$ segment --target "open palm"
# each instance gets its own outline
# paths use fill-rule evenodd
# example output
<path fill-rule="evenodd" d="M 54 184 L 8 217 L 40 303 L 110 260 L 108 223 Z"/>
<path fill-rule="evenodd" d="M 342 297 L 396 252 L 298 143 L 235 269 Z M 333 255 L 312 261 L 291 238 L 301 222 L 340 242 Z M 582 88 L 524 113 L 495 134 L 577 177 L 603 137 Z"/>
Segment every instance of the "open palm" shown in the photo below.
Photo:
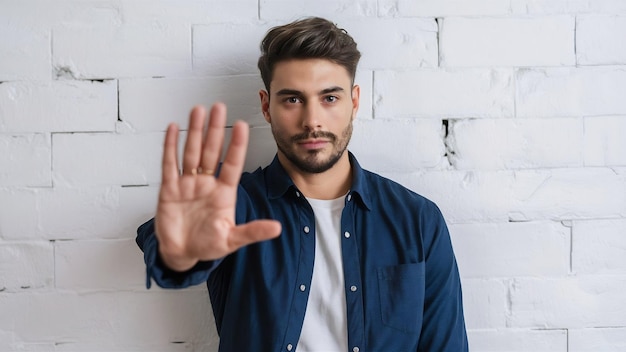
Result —
<path fill-rule="evenodd" d="M 272 220 L 257 220 L 246 224 L 236 225 L 235 216 L 237 189 L 243 168 L 248 142 L 249 129 L 246 123 L 238 122 L 233 126 L 232 137 L 218 177 L 214 175 L 220 161 L 225 130 L 226 118 L 226 107 L 219 103 L 212 107 L 209 118 L 208 127 L 205 132 L 206 110 L 201 106 L 194 107 L 190 115 L 189 128 L 183 154 L 182 173 L 179 172 L 177 152 L 178 136 L 178 127 L 174 124 L 169 125 L 166 133 L 162 165 L 162 179 L 156 216 L 156 235 L 159 242 L 159 253 L 165 264 L 173 270 L 182 271 L 190 269 L 199 261 L 217 259 L 225 256 L 248 244 L 276 237 L 280 234 L 281 226 L 279 222 Z"/>

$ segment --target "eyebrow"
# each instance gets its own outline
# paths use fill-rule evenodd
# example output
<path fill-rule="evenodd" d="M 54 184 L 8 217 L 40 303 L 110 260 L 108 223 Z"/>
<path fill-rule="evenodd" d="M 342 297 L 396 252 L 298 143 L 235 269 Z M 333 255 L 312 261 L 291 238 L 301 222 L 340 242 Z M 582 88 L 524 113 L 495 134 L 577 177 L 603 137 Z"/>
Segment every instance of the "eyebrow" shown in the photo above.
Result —
<path fill-rule="evenodd" d="M 278 96 L 291 95 L 302 95 L 302 92 L 297 90 L 291 89 L 282 89 L 276 92 L 277 97 Z M 318 93 L 318 95 L 322 95 L 337 92 L 342 92 L 345 90 L 341 87 L 337 86 L 333 86 L 333 87 L 326 88 L 322 90 Z"/>

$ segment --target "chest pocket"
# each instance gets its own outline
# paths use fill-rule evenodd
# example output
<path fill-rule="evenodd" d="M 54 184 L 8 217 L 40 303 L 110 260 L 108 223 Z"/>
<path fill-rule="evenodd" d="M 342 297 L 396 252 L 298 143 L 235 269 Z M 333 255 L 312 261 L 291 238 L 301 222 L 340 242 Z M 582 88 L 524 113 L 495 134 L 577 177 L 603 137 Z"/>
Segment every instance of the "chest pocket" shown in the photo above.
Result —
<path fill-rule="evenodd" d="M 415 333 L 420 331 L 422 323 L 425 289 L 425 266 L 423 262 L 421 263 L 409 264 L 377 268 L 381 316 L 383 324 L 392 328 L 409 333 Z"/>

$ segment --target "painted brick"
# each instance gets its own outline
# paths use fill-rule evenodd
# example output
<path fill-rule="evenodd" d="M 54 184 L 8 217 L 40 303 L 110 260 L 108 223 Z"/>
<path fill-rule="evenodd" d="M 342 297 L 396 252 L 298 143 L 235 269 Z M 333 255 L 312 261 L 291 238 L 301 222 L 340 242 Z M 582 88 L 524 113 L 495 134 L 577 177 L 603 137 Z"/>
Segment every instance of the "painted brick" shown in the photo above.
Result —
<path fill-rule="evenodd" d="M 194 105 L 201 104 L 207 107 L 218 101 L 224 102 L 228 108 L 229 125 L 238 120 L 244 120 L 252 126 L 268 126 L 262 115 L 260 105 L 259 90 L 265 89 L 259 74 L 253 75 L 223 76 L 206 78 L 186 79 L 142 79 L 120 80 L 119 86 L 120 118 L 134 132 L 159 131 L 164 131 L 170 122 L 175 122 L 186 128 L 190 111 Z M 361 97 L 358 118 L 372 119 L 372 71 L 358 71 L 354 82 L 361 87 Z"/>
<path fill-rule="evenodd" d="M 467 329 L 504 328 L 506 323 L 507 291 L 507 282 L 496 280 L 470 279 L 462 278 L 463 301 L 464 307 L 464 316 Z"/>
<path fill-rule="evenodd" d="M 340 27 L 345 28 L 354 38 L 363 57 L 359 65 L 362 69 L 381 69 L 397 68 L 406 69 L 424 67 L 436 67 L 438 63 L 437 38 L 437 26 L 435 20 L 415 19 L 390 20 L 380 19 L 343 20 L 339 23 Z M 272 27 L 283 23 L 272 22 L 268 23 L 230 23 L 193 26 L 193 61 L 194 73 L 206 75 L 243 74 L 258 72 L 257 61 L 260 54 L 259 44 L 266 32 Z M 234 40 L 229 34 L 233 32 L 239 33 Z M 370 28 L 377 28 L 376 32 L 372 32 Z"/>
<path fill-rule="evenodd" d="M 454 224 L 449 227 L 461 276 L 466 277 L 492 278 L 498 277 L 534 276 L 538 277 L 560 275 L 567 275 L 570 267 L 570 229 L 564 226 L 559 222 L 524 222 L 526 223 L 470 224 Z"/>
<path fill-rule="evenodd" d="M 25 79 L 33 80 L 37 79 L 41 80 L 50 79 L 52 75 L 50 41 L 50 31 L 42 28 L 32 28 L 8 24 L 3 17 L 0 21 L 0 33 L 2 33 L 3 38 L 0 44 L 0 81 L 22 80 Z"/>
<path fill-rule="evenodd" d="M 143 0 L 122 2 L 120 11 L 125 22 L 131 23 L 152 24 L 193 24 L 223 22 L 237 21 L 241 22 L 258 20 L 258 0 L 232 0 L 228 1 L 216 0 L 195 0 L 187 1 L 183 4 L 174 0 L 163 0 L 159 1 Z M 115 6 L 118 2 L 108 2 L 108 6 Z"/>
<path fill-rule="evenodd" d="M 164 131 L 170 122 L 176 122 L 183 128 L 187 128 L 190 110 L 194 105 L 201 104 L 210 107 L 214 102 L 219 101 L 226 103 L 228 109 L 229 125 L 239 119 L 244 120 L 253 126 L 263 126 L 267 124 L 262 116 L 258 91 L 264 87 L 259 75 L 246 75 L 244 76 L 227 76 L 196 79 L 137 79 L 120 81 L 120 118 L 136 132 L 153 131 Z"/>
<path fill-rule="evenodd" d="M 122 4 L 118 2 L 103 1 L 95 2 L 89 1 L 89 2 L 73 0 L 58 0 L 53 3 L 46 0 L 27 0 L 23 1 L 4 1 L 2 14 L 0 14 L 7 23 L 24 28 L 41 29 L 49 30 L 51 28 L 60 25 L 69 25 L 84 26 L 103 25 L 120 24 L 123 18 L 122 11 Z M 39 12 L 32 12 L 35 7 Z"/>
<path fill-rule="evenodd" d="M 56 288 L 70 290 L 87 290 L 91 289 L 106 290 L 119 290 L 140 289 L 145 287 L 145 265 L 140 251 L 133 238 L 124 240 L 112 240 L 104 241 L 100 240 L 88 241 L 56 241 L 55 248 L 54 269 L 56 281 Z M 75 263 L 82 263 L 80 266 Z"/>
<path fill-rule="evenodd" d="M 86 81 L 25 81 L 0 84 L 0 132 L 37 133 L 52 132 L 95 131 L 114 131 L 117 114 L 117 81 L 96 82 Z"/>
<path fill-rule="evenodd" d="M 0 242 L 0 291 L 5 292 L 19 292 L 31 289 L 41 289 L 52 288 L 54 284 L 54 268 L 53 247 L 51 243 L 47 242 Z"/>
<path fill-rule="evenodd" d="M 626 274 L 626 219 L 609 219 L 602 220 L 575 221 L 573 226 L 572 257 L 572 263 L 573 271 L 579 274 Z M 614 196 L 619 197 L 620 193 Z"/>
<path fill-rule="evenodd" d="M 203 1 L 195 0 L 186 1 L 182 7 L 179 2 L 170 0 L 154 1 L 145 0 L 125 1 L 98 1 L 58 0 L 53 3 L 46 0 L 26 0 L 24 1 L 4 1 L 2 15 L 6 14 L 7 22 L 12 24 L 30 28 L 47 28 L 61 26 L 85 27 L 102 26 L 117 26 L 127 23 L 160 26 L 164 24 L 170 25 L 183 23 L 190 24 L 208 23 L 230 21 L 243 21 L 256 20 L 258 16 L 258 0 L 232 0 L 227 2 L 218 0 L 207 0 Z M 44 16 L 34 15 L 32 8 L 37 8 Z"/>
<path fill-rule="evenodd" d="M 266 32 L 272 27 L 280 23 L 268 23 L 254 22 L 238 23 L 223 23 L 204 25 L 194 25 L 192 33 L 193 51 L 193 70 L 195 75 L 219 75 L 258 74 L 257 62 L 260 55 L 259 45 Z M 238 33 L 234 37 L 232 33 Z"/>
<path fill-rule="evenodd" d="M 42 134 L 20 135 L 8 135 L 0 134 L 0 179 L 0 187 L 15 186 L 27 186 L 52 187 L 51 174 L 51 140 L 49 135 Z"/>
<path fill-rule="evenodd" d="M 591 117 L 584 119 L 584 164 L 587 166 L 601 166 L 626 165 L 626 140 L 624 137 L 626 134 L 626 115 L 622 116 Z"/>
<path fill-rule="evenodd" d="M 353 135 L 349 148 L 358 158 L 359 162 L 363 167 L 374 166 L 381 171 L 409 172 L 416 169 L 433 168 L 444 165 L 444 157 L 445 149 L 441 136 L 441 122 L 433 119 L 419 119 L 415 120 L 399 120 L 387 121 L 383 120 L 363 121 L 356 120 Z M 371 148 L 373 143 L 377 144 L 376 148 Z M 399 135 L 398 131 L 404 132 Z"/>
<path fill-rule="evenodd" d="M 595 352 L 599 351 L 608 352 L 620 352 L 626 350 L 626 327 L 607 327 L 605 328 L 573 329 L 568 329 L 569 341 L 569 352 Z"/>
<path fill-rule="evenodd" d="M 288 21 L 310 16 L 318 16 L 327 18 L 331 20 L 337 20 L 340 24 L 347 18 L 375 17 L 377 13 L 377 0 L 360 0 L 356 1 L 350 0 L 343 0 L 335 1 L 331 0 L 311 1 L 300 2 L 297 6 L 293 6 L 293 2 L 286 0 L 259 0 L 260 18 L 273 20 Z"/>
<path fill-rule="evenodd" d="M 478 169 L 482 170 L 503 169 L 514 169 L 556 167 L 569 167 L 582 166 L 583 142 L 583 120 L 579 118 L 555 118 L 553 119 L 471 119 L 451 121 L 449 127 L 448 146 L 454 153 L 450 155 L 451 163 L 458 169 Z"/>
<path fill-rule="evenodd" d="M 548 278 L 516 279 L 513 284 L 510 295 L 511 303 L 511 313 L 508 319 L 508 326 L 515 327 L 550 328 L 580 328 L 598 326 L 626 326 L 626 302 L 623 298 L 623 294 L 626 289 L 626 276 L 602 276 L 599 275 L 563 278 Z"/>
<path fill-rule="evenodd" d="M 31 237 L 38 232 L 38 221 L 34 221 L 39 217 L 37 210 L 37 195 L 43 189 L 18 189 L 11 187 L 0 188 L 0 237 L 4 239 L 15 239 L 20 240 L 27 237 Z"/>
<path fill-rule="evenodd" d="M 615 197 L 614 194 L 626 194 L 626 170 L 600 169 L 560 169 L 511 173 L 513 186 L 511 196 L 515 206 L 511 210 L 509 218 L 514 220 L 535 219 L 550 219 L 561 220 L 613 216 L 626 213 L 626 198 Z"/>
<path fill-rule="evenodd" d="M 620 194 L 626 194 L 626 169 L 585 168 L 581 169 L 555 169 L 483 172 L 475 171 L 431 171 L 415 173 L 383 173 L 384 175 L 433 200 L 441 207 L 448 220 L 453 223 L 518 221 L 588 219 L 608 217 L 624 217 L 626 213 L 626 198 L 614 196 Z"/>
<path fill-rule="evenodd" d="M 562 14 L 592 14 L 596 13 L 609 14 L 626 13 L 626 4 L 620 0 L 596 0 L 592 1 L 582 0 L 513 0 L 509 3 L 514 14 L 529 15 Z"/>
<path fill-rule="evenodd" d="M 380 16 L 404 17 L 450 17 L 461 16 L 466 17 L 531 15 L 536 16 L 572 14 L 626 14 L 626 4 L 620 0 L 596 0 L 592 1 L 584 0 L 512 0 L 508 1 L 492 0 L 468 0 L 464 1 L 452 0 L 424 0 L 420 1 L 404 0 L 379 0 L 379 12 Z"/>
<path fill-rule="evenodd" d="M 127 185 L 151 185 L 160 183 L 161 175 L 162 146 L 165 133 L 149 133 L 136 135 L 130 134 L 82 133 L 80 134 L 53 134 L 53 181 L 56 186 L 69 187 L 80 186 Z M 275 150 L 275 145 L 268 137 L 268 129 L 255 128 L 250 130 L 250 145 L 249 150 L 256 149 L 254 154 L 262 160 L 247 159 L 243 170 L 250 171 L 266 164 L 261 163 L 270 160 Z M 181 155 L 186 136 L 183 132 L 179 137 L 179 155 Z M 231 138 L 228 132 L 225 138 L 225 144 Z M 111 172 L 116 169 L 120 172 Z"/>
<path fill-rule="evenodd" d="M 0 294 L 0 308 L 4 313 L 0 318 L 0 330 L 13 331 L 24 341 L 53 342 L 60 344 L 77 342 L 85 344 L 110 343 L 115 341 L 119 344 L 163 345 L 176 341 L 194 341 L 204 345 L 212 339 L 216 341 L 216 333 L 210 320 L 212 315 L 206 291 L 193 289 L 181 291 L 122 292 L 118 291 L 111 292 L 77 293 L 64 291 L 44 293 Z"/>
<path fill-rule="evenodd" d="M 441 67 L 503 66 L 571 66 L 575 65 L 574 28 L 574 17 L 512 18 L 453 18 L 441 19 L 439 36 L 441 45 L 440 49 Z"/>
<path fill-rule="evenodd" d="M 494 330 L 474 330 L 468 331 L 469 346 L 473 352 L 499 352 L 503 351 L 514 352 L 524 352 L 528 351 L 539 352 L 568 352 L 568 330 L 563 329 L 547 330 L 515 329 Z"/>
<path fill-rule="evenodd" d="M 434 19 L 369 19 L 343 20 L 339 23 L 341 27 L 345 28 L 358 44 L 358 49 L 362 55 L 359 66 L 365 69 L 387 70 L 391 69 L 404 70 L 410 70 L 424 67 L 429 68 L 434 68 L 438 66 L 437 24 Z"/>
<path fill-rule="evenodd" d="M 626 14 L 626 3 L 620 0 L 604 0 L 592 1 L 578 0 L 574 3 L 583 4 L 583 8 L 586 13 L 616 14 Z M 569 0 L 561 0 L 566 2 Z M 531 1 L 533 0 L 526 0 Z"/>
<path fill-rule="evenodd" d="M 67 26 L 55 28 L 53 34 L 52 60 L 56 76 L 64 78 L 100 79 L 181 75 L 191 75 L 191 29 L 189 25 L 173 25 L 163 24 L 154 26 L 128 24 L 119 26 L 104 26 L 91 28 Z"/>
<path fill-rule="evenodd" d="M 391 71 L 374 72 L 374 106 L 375 118 L 417 118 L 426 117 L 449 118 L 476 117 L 510 117 L 514 116 L 513 81 L 512 71 L 506 70 L 499 70 L 479 69 L 463 70 L 426 70 L 401 72 Z"/>
<path fill-rule="evenodd" d="M 53 145 L 53 179 L 56 186 L 99 185 L 141 185 L 154 184 L 160 182 L 160 166 L 164 133 L 150 133 L 138 135 L 123 135 L 108 133 L 77 133 L 75 134 L 54 134 L 52 139 Z"/>
<path fill-rule="evenodd" d="M 17 240 L 24 239 L 109 239 L 134 238 L 137 227 L 154 215 L 158 192 L 158 187 L 115 187 L 93 188 L 58 188 L 32 190 L 28 189 L 0 191 L 1 200 L 6 200 L 6 204 L 0 203 L 0 232 L 5 239 Z M 31 221 L 9 221 L 15 219 L 31 219 Z"/>
<path fill-rule="evenodd" d="M 626 16 L 581 16 L 577 18 L 576 27 L 576 53 L 578 65 L 613 65 L 626 64 L 626 47 L 623 43 L 626 33 Z"/>
<path fill-rule="evenodd" d="M 520 117 L 593 116 L 626 114 L 626 101 L 623 97 L 622 92 L 626 91 L 626 67 L 608 67 L 564 68 L 540 69 L 519 69 L 516 74 L 516 115 Z"/>
<path fill-rule="evenodd" d="M 0 332 L 0 350 L 5 351 L 33 352 L 40 352 L 55 351 L 54 343 L 25 343 L 20 340 L 19 336 L 12 332 Z"/>
<path fill-rule="evenodd" d="M 510 2 L 497 0 L 469 0 L 465 1 L 451 0 L 424 0 L 420 1 L 404 0 L 379 0 L 379 13 L 381 16 L 404 17 L 437 17 L 460 16 L 493 16 L 506 15 L 511 12 Z"/>

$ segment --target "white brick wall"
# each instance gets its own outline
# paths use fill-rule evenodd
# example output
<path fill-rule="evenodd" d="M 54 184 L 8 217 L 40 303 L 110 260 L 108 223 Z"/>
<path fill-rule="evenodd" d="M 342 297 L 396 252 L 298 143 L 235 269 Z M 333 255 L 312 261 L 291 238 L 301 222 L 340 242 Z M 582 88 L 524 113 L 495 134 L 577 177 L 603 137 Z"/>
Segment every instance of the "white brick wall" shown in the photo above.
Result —
<path fill-rule="evenodd" d="M 400 0 L 328 1 L 236 0 L 151 1 L 143 0 L 4 0 L 0 4 L 0 351 L 216 351 L 218 343 L 206 290 L 201 286 L 181 291 L 145 290 L 144 264 L 134 241 L 136 227 L 153 215 L 156 204 L 163 132 L 170 120 L 184 125 L 191 106 L 221 100 L 229 104 L 229 123 L 242 118 L 253 126 L 246 170 L 269 163 L 275 150 L 270 131 L 259 112 L 257 92 L 262 86 L 256 67 L 259 41 L 269 27 L 311 14 L 330 18 L 355 36 L 363 55 L 356 82 L 362 86 L 361 107 L 350 147 L 365 167 L 389 177 L 436 201 L 448 220 L 462 278 L 467 326 L 472 351 L 622 351 L 626 349 L 626 50 L 626 3 L 622 0 Z"/>
<path fill-rule="evenodd" d="M 569 16 L 563 17 L 555 17 L 523 18 L 488 18 L 445 18 L 440 21 L 440 51 L 441 65 L 448 67 L 496 66 L 556 66 L 571 65 L 575 64 L 574 41 L 574 18 Z"/>

